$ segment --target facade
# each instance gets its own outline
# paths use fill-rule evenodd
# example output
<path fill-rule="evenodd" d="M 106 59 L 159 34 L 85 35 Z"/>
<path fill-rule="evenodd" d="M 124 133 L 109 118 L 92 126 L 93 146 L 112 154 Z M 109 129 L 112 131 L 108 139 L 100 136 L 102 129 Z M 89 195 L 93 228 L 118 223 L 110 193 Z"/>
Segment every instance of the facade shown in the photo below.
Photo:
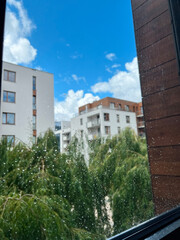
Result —
<path fill-rule="evenodd" d="M 63 153 L 67 150 L 66 149 L 70 142 L 71 138 L 71 122 L 69 121 L 60 121 L 62 122 L 57 122 L 55 123 L 59 123 L 55 125 L 60 126 L 60 129 L 56 130 L 55 134 L 58 141 L 59 149 L 61 153 Z"/>
<path fill-rule="evenodd" d="M 103 107 L 103 108 L 107 108 L 117 110 L 129 112 L 134 112 L 136 115 L 137 119 L 137 123 L 138 135 L 142 136 L 143 137 L 145 136 L 145 132 L 144 119 L 143 113 L 142 102 L 138 103 L 123 100 L 109 97 L 107 97 L 98 101 L 92 102 L 94 103 L 87 104 L 79 108 L 79 114 L 85 113 L 86 111 L 90 111 L 93 109 Z"/>
<path fill-rule="evenodd" d="M 8 141 L 12 141 L 13 143 L 16 141 L 21 141 L 26 144 L 29 144 L 36 141 L 37 136 L 44 133 L 48 128 L 54 130 L 54 85 L 53 74 L 48 73 L 13 64 L 5 62 L 3 62 L 2 82 L 1 101 L 1 108 L 0 137 L 7 138 Z"/>
<path fill-rule="evenodd" d="M 78 115 L 71 119 L 71 122 L 61 122 L 61 130 L 55 132 L 58 138 L 60 143 L 60 151 L 65 152 L 68 145 L 72 137 L 75 136 L 80 139 L 84 142 L 90 141 L 98 138 L 107 139 L 105 138 L 114 136 L 118 134 L 127 127 L 133 129 L 136 134 L 144 134 L 144 133 L 142 103 L 136 103 L 108 97 L 97 101 L 96 101 L 91 104 L 87 104 L 80 107 Z M 87 146 L 84 144 L 84 148 L 85 152 L 88 152 Z"/>

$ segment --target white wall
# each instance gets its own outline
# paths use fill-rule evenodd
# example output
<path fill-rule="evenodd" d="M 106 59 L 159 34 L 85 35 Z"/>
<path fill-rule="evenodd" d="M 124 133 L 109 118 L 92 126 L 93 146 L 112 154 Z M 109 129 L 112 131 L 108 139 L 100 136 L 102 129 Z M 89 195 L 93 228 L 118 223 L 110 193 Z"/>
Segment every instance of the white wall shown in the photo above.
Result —
<path fill-rule="evenodd" d="M 4 70 L 2 76 L 1 110 L 1 114 L 0 135 L 15 135 L 16 138 L 19 139 L 28 145 L 32 140 L 32 127 L 33 107 L 32 103 L 33 97 L 32 77 L 35 76 L 37 84 L 36 104 L 37 108 L 37 135 L 45 132 L 48 128 L 52 128 L 54 131 L 54 88 L 53 75 L 48 73 L 28 68 L 5 62 L 3 62 L 3 69 L 12 71 L 16 73 L 16 82 L 4 81 Z M 2 112 L 8 112 L 15 113 L 15 125 L 8 125 L 2 124 Z M 16 93 L 16 103 L 7 103 L 3 102 L 3 90 L 11 91 Z"/>

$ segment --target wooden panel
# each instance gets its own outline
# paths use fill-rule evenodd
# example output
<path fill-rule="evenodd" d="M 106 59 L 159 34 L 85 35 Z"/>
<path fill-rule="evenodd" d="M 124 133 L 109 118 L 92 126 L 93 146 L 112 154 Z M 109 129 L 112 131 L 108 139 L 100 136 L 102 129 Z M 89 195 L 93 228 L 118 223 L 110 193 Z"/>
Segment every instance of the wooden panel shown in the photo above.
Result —
<path fill-rule="evenodd" d="M 169 11 L 166 11 L 158 17 L 153 20 L 147 24 L 146 23 L 143 27 L 136 31 L 136 40 L 137 50 L 140 51 L 144 48 L 148 46 L 153 44 L 163 38 L 172 33 L 172 29 Z"/>
<path fill-rule="evenodd" d="M 165 38 L 164 38 L 160 41 L 141 51 L 138 56 L 139 64 L 139 68 L 141 73 L 156 67 L 176 58 L 176 54 L 175 49 L 173 35 L 170 35 Z M 168 52 L 167 50 L 168 48 Z"/>
<path fill-rule="evenodd" d="M 150 161 L 151 173 L 153 175 L 159 175 L 174 176 L 178 176 L 180 172 L 180 161 L 177 162 L 173 161 L 157 161 L 155 158 L 151 163 Z"/>
<path fill-rule="evenodd" d="M 143 104 L 147 107 L 144 109 L 145 117 L 145 121 L 149 121 L 151 120 L 158 119 L 175 115 L 180 115 L 180 98 L 179 100 L 180 92 L 180 84 L 178 87 L 169 89 L 165 91 L 160 92 L 153 95 L 153 99 L 151 96 L 148 96 L 143 99 Z"/>
<path fill-rule="evenodd" d="M 150 162 L 155 161 L 161 161 L 165 162 L 163 161 L 169 162 L 173 161 L 177 162 L 179 161 L 180 163 L 180 146 L 168 146 L 170 147 L 166 147 L 150 148 L 148 149 L 149 153 L 149 158 Z"/>
<path fill-rule="evenodd" d="M 156 208 L 156 212 L 157 214 L 171 209 L 173 205 L 174 207 L 180 204 L 180 193 L 179 189 L 180 183 L 180 177 L 175 177 L 157 176 L 152 176 L 152 183 L 154 194 L 154 199 Z M 173 194 L 172 192 L 173 190 Z"/>
<path fill-rule="evenodd" d="M 139 7 L 148 0 L 136 0 L 134 1 L 133 2 L 132 9 L 134 10 Z"/>
<path fill-rule="evenodd" d="M 175 117 L 171 117 L 159 120 L 155 120 L 151 122 L 146 122 L 146 132 L 148 136 L 147 142 L 149 147 L 162 146 L 180 145 L 180 116 L 173 116 Z"/>
<path fill-rule="evenodd" d="M 141 79 L 142 93 L 143 97 L 153 93 L 167 89 L 180 84 L 180 78 L 178 75 L 178 67 L 176 59 L 173 60 L 162 65 L 153 69 L 150 71 L 145 72 L 141 74 Z"/>
<path fill-rule="evenodd" d="M 151 21 L 155 18 L 159 16 L 161 14 L 168 9 L 168 0 L 148 0 L 148 1 L 144 3 L 141 7 L 137 8 L 134 12 L 134 24 L 135 30 L 139 29 L 141 27 Z"/>

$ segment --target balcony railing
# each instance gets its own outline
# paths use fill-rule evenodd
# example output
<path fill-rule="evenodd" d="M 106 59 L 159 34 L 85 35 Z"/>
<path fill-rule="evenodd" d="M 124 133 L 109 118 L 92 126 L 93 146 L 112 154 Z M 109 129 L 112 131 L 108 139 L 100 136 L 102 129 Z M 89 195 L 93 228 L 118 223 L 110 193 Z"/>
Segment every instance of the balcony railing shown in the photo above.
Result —
<path fill-rule="evenodd" d="M 142 121 L 137 123 L 139 129 L 140 128 L 144 128 L 145 127 L 145 123 L 146 122 Z"/>
<path fill-rule="evenodd" d="M 87 113 L 97 110 L 101 109 L 112 110 L 130 112 L 134 112 L 130 110 L 120 109 L 122 108 L 115 108 L 117 107 L 112 108 L 107 106 L 98 106 L 98 107 L 87 109 L 81 112 L 74 115 L 74 117 L 76 117 L 84 114 Z"/>
<path fill-rule="evenodd" d="M 93 121 L 95 120 L 87 122 L 87 128 L 91 128 L 100 126 L 100 120 L 99 119 L 97 120 Z"/>

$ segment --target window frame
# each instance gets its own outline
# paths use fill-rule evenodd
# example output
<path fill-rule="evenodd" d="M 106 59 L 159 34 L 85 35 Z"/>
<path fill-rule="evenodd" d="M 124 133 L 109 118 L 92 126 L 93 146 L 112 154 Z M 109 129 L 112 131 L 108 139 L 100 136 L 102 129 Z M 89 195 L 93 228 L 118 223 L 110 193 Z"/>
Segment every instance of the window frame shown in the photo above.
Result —
<path fill-rule="evenodd" d="M 3 90 L 3 102 L 10 103 L 16 103 L 16 92 L 11 91 Z M 14 93 L 14 102 L 8 101 L 8 93 Z M 6 101 L 4 101 L 4 93 L 6 93 Z"/>
<path fill-rule="evenodd" d="M 110 121 L 110 114 L 108 113 L 104 113 L 104 121 L 107 121 L 105 122 Z"/>
<path fill-rule="evenodd" d="M 15 113 L 7 112 L 2 112 L 2 124 L 9 125 L 15 125 L 16 121 L 15 120 Z M 14 123 L 8 123 L 7 120 L 8 116 L 7 118 L 8 114 L 13 114 L 14 116 Z M 4 124 L 3 119 L 3 115 L 6 114 L 6 121 Z"/>
<path fill-rule="evenodd" d="M 126 123 L 130 124 L 130 116 L 127 116 L 126 114 Z"/>
<path fill-rule="evenodd" d="M 16 81 L 16 72 L 10 70 L 4 69 L 4 71 L 3 80 L 9 82 L 15 83 Z M 14 81 L 9 80 L 9 73 L 14 73 L 15 74 Z M 7 72 L 7 81 L 5 78 L 5 72 Z"/>
<path fill-rule="evenodd" d="M 12 142 L 8 142 L 7 139 L 9 137 L 13 137 L 12 147 L 13 146 L 15 146 L 15 135 L 2 135 L 2 138 L 3 140 L 6 139 L 7 143 L 11 143 Z"/>

